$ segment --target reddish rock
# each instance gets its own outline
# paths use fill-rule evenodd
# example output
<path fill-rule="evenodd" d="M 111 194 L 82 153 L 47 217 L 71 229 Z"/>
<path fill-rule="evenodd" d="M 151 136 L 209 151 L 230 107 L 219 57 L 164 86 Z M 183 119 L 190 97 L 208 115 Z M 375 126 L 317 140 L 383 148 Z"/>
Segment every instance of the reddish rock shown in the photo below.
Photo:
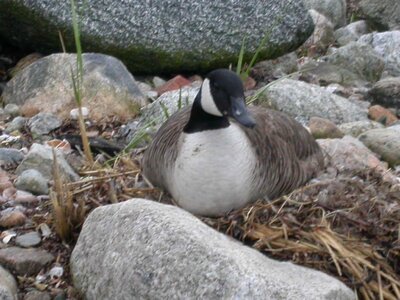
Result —
<path fill-rule="evenodd" d="M 244 83 L 243 81 L 244 88 L 246 91 L 249 90 L 254 89 L 257 83 L 252 77 L 248 76 L 244 81 Z"/>
<path fill-rule="evenodd" d="M 389 110 L 379 105 L 374 105 L 369 108 L 368 114 L 370 118 L 371 119 L 381 123 L 388 126 L 398 121 L 398 118 Z"/>
<path fill-rule="evenodd" d="M 309 127 L 310 131 L 314 138 L 318 139 L 325 138 L 340 138 L 344 136 L 344 135 L 338 127 L 331 121 L 323 118 L 317 117 L 312 117 L 309 122 Z"/>
<path fill-rule="evenodd" d="M 157 92 L 159 96 L 160 95 L 166 92 L 170 91 L 177 90 L 183 87 L 191 84 L 191 82 L 187 79 L 180 75 L 178 75 L 171 79 L 161 86 L 157 88 L 156 89 Z"/>
<path fill-rule="evenodd" d="M 9 228 L 17 226 L 20 226 L 24 224 L 26 220 L 26 218 L 25 214 L 20 211 L 16 210 L 11 210 L 9 211 L 4 211 L 1 213 L 0 222 L 0 226 L 5 228 Z"/>

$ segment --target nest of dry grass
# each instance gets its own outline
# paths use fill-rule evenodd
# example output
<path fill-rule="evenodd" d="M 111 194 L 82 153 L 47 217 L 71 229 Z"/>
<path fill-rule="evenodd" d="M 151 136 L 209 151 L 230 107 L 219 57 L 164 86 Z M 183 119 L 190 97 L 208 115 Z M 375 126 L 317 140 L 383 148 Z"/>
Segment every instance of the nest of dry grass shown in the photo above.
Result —
<path fill-rule="evenodd" d="M 218 230 L 239 240 L 276 259 L 288 261 L 322 271 L 338 278 L 356 291 L 360 299 L 400 299 L 400 190 L 398 185 L 391 184 L 384 180 L 381 172 L 366 170 L 357 174 L 337 174 L 332 178 L 319 180 L 273 201 L 260 201 L 218 219 L 202 218 L 204 222 Z M 64 189 L 70 189 L 75 205 L 69 206 L 75 210 L 88 212 L 98 206 L 122 201 L 135 197 L 145 198 L 170 203 L 170 198 L 156 189 L 146 187 L 141 176 L 139 163 L 130 157 L 120 157 L 107 167 L 85 172 L 86 178 L 81 181 L 64 185 Z M 74 223 L 76 239 L 84 218 Z M 77 213 L 66 212 L 72 216 Z"/>
<path fill-rule="evenodd" d="M 304 187 L 271 202 L 260 201 L 243 209 L 233 212 L 227 216 L 217 219 L 204 218 L 205 222 L 217 229 L 279 260 L 290 260 L 298 264 L 320 270 L 336 277 L 355 290 L 361 299 L 400 299 L 400 189 L 382 180 L 381 174 L 371 169 L 359 174 L 350 176 L 341 175 L 335 178 L 318 182 Z"/>

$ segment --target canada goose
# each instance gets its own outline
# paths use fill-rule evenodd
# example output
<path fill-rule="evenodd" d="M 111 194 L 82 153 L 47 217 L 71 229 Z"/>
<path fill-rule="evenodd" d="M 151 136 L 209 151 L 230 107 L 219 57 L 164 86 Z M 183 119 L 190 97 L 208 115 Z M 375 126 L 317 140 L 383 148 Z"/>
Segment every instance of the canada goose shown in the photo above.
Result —
<path fill-rule="evenodd" d="M 171 116 L 160 128 L 143 156 L 143 171 L 146 178 L 153 184 L 169 192 L 179 206 L 195 214 L 207 216 L 218 216 L 265 196 L 271 199 L 291 191 L 307 182 L 319 170 L 323 167 L 323 155 L 318 145 L 306 129 L 296 121 L 281 112 L 258 107 L 246 108 L 242 81 L 234 72 L 224 69 L 219 69 L 208 73 L 191 107 L 186 107 Z"/>

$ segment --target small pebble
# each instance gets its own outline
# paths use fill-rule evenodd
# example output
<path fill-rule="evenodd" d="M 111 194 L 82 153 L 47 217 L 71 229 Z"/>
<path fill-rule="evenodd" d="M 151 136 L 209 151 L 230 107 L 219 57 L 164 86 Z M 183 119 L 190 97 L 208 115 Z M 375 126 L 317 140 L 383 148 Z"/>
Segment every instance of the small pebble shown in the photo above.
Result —
<path fill-rule="evenodd" d="M 78 120 L 79 114 L 79 109 L 77 108 L 75 108 L 70 111 L 70 118 L 73 120 Z M 87 119 L 89 115 L 89 109 L 86 107 L 82 107 L 82 114 L 84 119 Z"/>
<path fill-rule="evenodd" d="M 6 125 L 5 133 L 11 133 L 15 131 L 19 131 L 24 128 L 24 127 L 28 120 L 28 118 L 19 116 L 17 116 L 10 122 Z"/>
<path fill-rule="evenodd" d="M 18 115 L 20 110 L 19 109 L 18 105 L 11 103 L 7 104 L 4 108 L 4 113 L 9 115 L 13 116 L 13 117 Z"/>
<path fill-rule="evenodd" d="M 23 299 L 26 300 L 51 300 L 51 296 L 46 292 L 45 292 L 34 290 L 35 291 L 31 291 L 26 294 Z"/>
<path fill-rule="evenodd" d="M 64 271 L 63 267 L 59 266 L 56 266 L 52 268 L 48 273 L 48 275 L 49 275 L 51 279 L 61 278 L 64 272 Z"/>
<path fill-rule="evenodd" d="M 155 76 L 152 81 L 153 81 L 154 86 L 157 88 L 165 84 L 166 82 L 165 80 L 157 76 Z"/>
<path fill-rule="evenodd" d="M 15 185 L 18 189 L 31 192 L 32 193 L 37 195 L 44 194 L 48 194 L 48 182 L 40 172 L 34 169 L 28 169 L 24 171 L 16 178 Z"/>
<path fill-rule="evenodd" d="M 21 235 L 16 237 L 16 244 L 19 246 L 26 248 L 38 246 L 41 242 L 41 240 L 40 236 L 36 231 L 32 231 Z"/>
<path fill-rule="evenodd" d="M 35 205 L 39 203 L 39 201 L 37 197 L 30 193 L 25 191 L 17 190 L 16 194 L 14 199 L 15 203 L 23 205 Z"/>

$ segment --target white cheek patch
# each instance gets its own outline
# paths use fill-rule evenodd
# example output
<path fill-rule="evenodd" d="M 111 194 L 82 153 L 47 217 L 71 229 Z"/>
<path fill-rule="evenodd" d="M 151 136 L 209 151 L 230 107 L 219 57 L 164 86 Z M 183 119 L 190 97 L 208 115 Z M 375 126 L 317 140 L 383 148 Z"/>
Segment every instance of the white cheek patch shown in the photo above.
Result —
<path fill-rule="evenodd" d="M 205 79 L 202 85 L 201 92 L 201 106 L 204 111 L 212 115 L 219 116 L 223 116 L 223 115 L 219 110 L 217 107 L 211 94 L 210 88 L 210 84 L 209 79 Z"/>

